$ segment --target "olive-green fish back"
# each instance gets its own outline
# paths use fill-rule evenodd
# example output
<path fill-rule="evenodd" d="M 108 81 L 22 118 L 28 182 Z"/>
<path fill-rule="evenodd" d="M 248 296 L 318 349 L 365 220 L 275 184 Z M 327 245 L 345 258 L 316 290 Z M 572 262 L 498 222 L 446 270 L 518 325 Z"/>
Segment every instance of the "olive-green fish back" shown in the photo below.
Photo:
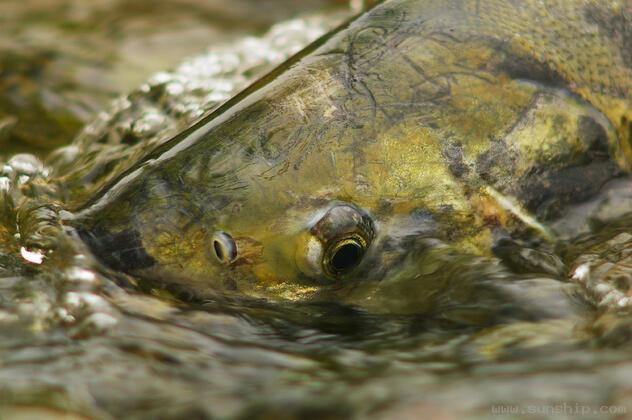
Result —
<path fill-rule="evenodd" d="M 620 164 L 630 170 L 632 131 L 632 0 L 601 1 L 579 0 L 473 0 L 467 2 L 468 13 L 477 33 L 482 32 L 500 40 L 514 53 L 528 57 L 536 64 L 547 67 L 551 77 L 562 77 L 571 90 L 585 98 L 607 116 L 619 133 L 620 147 L 625 157 L 617 156 Z M 531 69 L 524 69 L 526 74 Z"/>

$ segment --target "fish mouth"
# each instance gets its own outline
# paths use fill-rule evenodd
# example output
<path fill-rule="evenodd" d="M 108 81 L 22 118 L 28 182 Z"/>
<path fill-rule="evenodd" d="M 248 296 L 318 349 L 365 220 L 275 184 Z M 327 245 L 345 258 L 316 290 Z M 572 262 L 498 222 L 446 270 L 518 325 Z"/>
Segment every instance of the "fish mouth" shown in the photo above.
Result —
<path fill-rule="evenodd" d="M 143 246 L 141 237 L 139 232 L 132 229 L 114 233 L 108 232 L 104 230 L 87 230 L 76 226 L 75 229 L 79 237 L 88 247 L 94 256 L 112 269 L 129 273 L 140 270 L 150 268 L 156 264 L 156 260 L 148 254 Z"/>

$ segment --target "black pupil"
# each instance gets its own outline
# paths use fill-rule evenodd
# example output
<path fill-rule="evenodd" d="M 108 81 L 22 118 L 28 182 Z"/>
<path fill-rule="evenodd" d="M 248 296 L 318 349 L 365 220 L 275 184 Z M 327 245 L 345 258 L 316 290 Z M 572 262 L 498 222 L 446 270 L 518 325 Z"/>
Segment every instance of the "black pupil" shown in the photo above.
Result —
<path fill-rule="evenodd" d="M 220 261 L 224 261 L 225 256 L 224 253 L 223 247 L 221 243 L 219 241 L 215 240 L 213 243 L 214 250 L 217 257 Z"/>
<path fill-rule="evenodd" d="M 354 267 L 360 260 L 362 256 L 363 252 L 362 248 L 358 244 L 352 243 L 347 243 L 339 248 L 332 257 L 331 262 L 331 266 L 334 270 L 338 272 L 342 272 Z"/>

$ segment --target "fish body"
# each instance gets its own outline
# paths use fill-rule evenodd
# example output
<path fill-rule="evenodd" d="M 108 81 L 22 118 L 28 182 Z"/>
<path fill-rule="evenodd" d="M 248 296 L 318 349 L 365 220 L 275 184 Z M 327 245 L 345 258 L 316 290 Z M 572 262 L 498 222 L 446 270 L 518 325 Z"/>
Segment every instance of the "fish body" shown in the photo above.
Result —
<path fill-rule="evenodd" d="M 334 296 L 344 300 L 361 289 L 364 302 L 371 299 L 383 279 L 418 278 L 440 259 L 445 268 L 457 259 L 429 258 L 446 244 L 461 255 L 489 257 L 498 238 L 530 232 L 549 241 L 555 236 L 545 223 L 563 216 L 565 206 L 590 198 L 605 183 L 629 170 L 632 153 L 632 2 L 626 1 L 599 2 L 580 0 L 537 1 L 391 0 L 380 4 L 321 39 L 209 115 L 157 149 L 103 189 L 68 220 L 98 258 L 111 267 L 159 284 L 177 284 L 199 295 L 231 295 L 301 300 Z M 414 286 L 429 301 L 445 283 Z"/>

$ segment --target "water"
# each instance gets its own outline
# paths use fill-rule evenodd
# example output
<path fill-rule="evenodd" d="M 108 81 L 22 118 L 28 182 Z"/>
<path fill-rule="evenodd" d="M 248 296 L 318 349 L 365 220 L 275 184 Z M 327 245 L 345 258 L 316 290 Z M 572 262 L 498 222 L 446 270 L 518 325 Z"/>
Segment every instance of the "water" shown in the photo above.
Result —
<path fill-rule="evenodd" d="M 0 411 L 2 418 L 62 417 L 67 418 L 346 418 L 499 418 L 533 416 L 563 418 L 617 418 L 631 412 L 632 360 L 629 355 L 631 319 L 629 293 L 631 274 L 632 236 L 625 231 L 632 217 L 619 211 L 629 205 L 632 191 L 628 180 L 616 181 L 599 200 L 576 209 L 565 222 L 575 224 L 588 206 L 599 207 L 603 220 L 596 220 L 582 237 L 564 241 L 555 252 L 558 257 L 511 249 L 512 262 L 525 273 L 518 275 L 470 261 L 466 274 L 496 282 L 566 282 L 576 311 L 573 317 L 544 317 L 497 324 L 492 320 L 461 322 L 472 314 L 455 312 L 431 317 L 415 315 L 414 307 L 407 315 L 393 315 L 386 311 L 362 311 L 332 303 L 306 304 L 255 301 L 181 302 L 164 290 L 154 290 L 128 276 L 100 266 L 60 222 L 65 210 L 83 201 L 139 157 L 216 106 L 350 14 L 341 7 L 285 21 L 256 36 L 233 35 L 229 42 L 214 42 L 206 53 L 191 57 L 170 71 L 159 72 L 130 86 L 120 92 L 139 86 L 107 107 L 66 146 L 46 154 L 53 146 L 17 129 L 16 114 L 9 115 L 4 135 L 21 155 L 8 148 L 0 168 Z M 543 313 L 554 312 L 567 303 L 557 301 L 536 302 Z M 261 30 L 265 24 L 244 20 L 244 31 Z M 94 91 L 78 86 L 75 91 L 94 99 Z M 61 135 L 67 140 L 78 122 Z M 98 110 L 106 100 L 102 98 L 92 105 Z M 169 68 L 161 61 L 154 70 Z"/>

